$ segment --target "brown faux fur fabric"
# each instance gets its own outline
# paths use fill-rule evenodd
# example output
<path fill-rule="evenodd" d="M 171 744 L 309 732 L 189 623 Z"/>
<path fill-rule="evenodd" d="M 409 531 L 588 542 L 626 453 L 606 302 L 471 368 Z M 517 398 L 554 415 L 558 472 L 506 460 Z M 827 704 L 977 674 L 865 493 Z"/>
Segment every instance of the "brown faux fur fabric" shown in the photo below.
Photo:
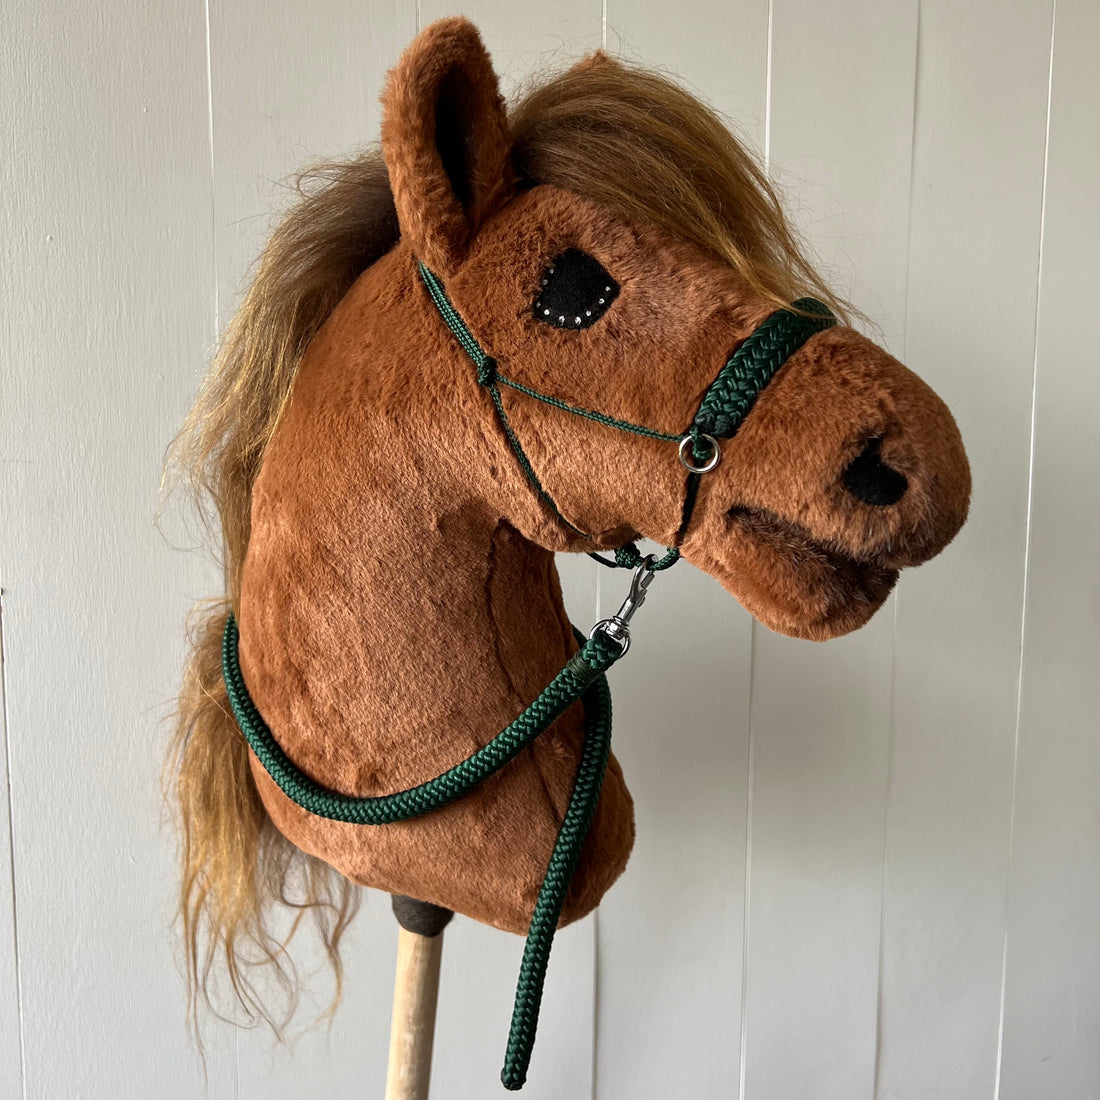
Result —
<path fill-rule="evenodd" d="M 505 515 L 524 512 L 528 524 L 540 514 L 491 425 L 491 406 L 427 298 L 407 249 L 402 245 L 364 275 L 314 340 L 254 491 L 253 525 L 241 602 L 241 663 L 252 697 L 291 758 L 315 779 L 346 794 L 385 793 L 421 783 L 460 761 L 506 726 L 547 684 L 575 648 L 550 554 L 521 537 Z M 512 931 L 524 931 L 571 791 L 583 733 L 580 707 L 575 707 L 521 756 L 472 795 L 425 817 L 399 824 L 361 827 L 314 818 L 287 801 L 257 764 L 256 779 L 275 824 L 298 846 L 325 859 L 355 881 L 434 902 Z M 614 762 L 565 913 L 568 920 L 590 911 L 625 864 L 633 838 L 631 802 Z M 494 496 L 515 506 L 493 507 Z"/>
<path fill-rule="evenodd" d="M 430 779 L 486 743 L 539 693 L 575 648 L 562 603 L 551 552 L 611 547 L 640 534 L 669 544 L 677 533 L 687 483 L 673 443 L 624 434 L 505 391 L 508 415 L 541 479 L 579 536 L 550 514 L 520 471 L 472 365 L 438 315 L 415 271 L 419 258 L 445 279 L 449 296 L 477 338 L 509 377 L 569 402 L 671 433 L 682 433 L 730 353 L 776 306 L 715 254 L 558 187 L 516 189 L 506 119 L 490 63 L 472 26 L 448 19 L 425 30 L 403 57 L 386 86 L 383 143 L 403 239 L 363 274 L 312 341 L 256 483 L 239 613 L 243 673 L 254 700 L 288 755 L 321 784 L 349 794 L 385 794 Z M 714 575 L 766 626 L 804 638 L 823 639 L 857 628 L 884 602 L 901 567 L 925 560 L 946 545 L 966 517 L 970 475 L 954 420 L 934 393 L 896 360 L 848 327 L 813 336 L 774 377 L 702 486 L 683 550 L 686 558 Z M 529 749 L 472 795 L 421 819 L 387 826 L 351 826 L 314 817 L 288 802 L 254 760 L 255 779 L 272 820 L 291 841 L 361 883 L 446 906 L 501 928 L 524 932 L 575 777 L 583 731 L 577 706 Z M 633 841 L 632 804 L 614 758 L 562 922 L 589 913 L 624 867 Z M 543 325 L 531 311 L 551 260 L 569 247 L 595 256 L 621 287 L 606 316 L 580 332 Z M 872 439 L 881 439 L 881 458 L 909 480 L 906 494 L 892 507 L 868 505 L 844 487 L 843 472 Z"/>

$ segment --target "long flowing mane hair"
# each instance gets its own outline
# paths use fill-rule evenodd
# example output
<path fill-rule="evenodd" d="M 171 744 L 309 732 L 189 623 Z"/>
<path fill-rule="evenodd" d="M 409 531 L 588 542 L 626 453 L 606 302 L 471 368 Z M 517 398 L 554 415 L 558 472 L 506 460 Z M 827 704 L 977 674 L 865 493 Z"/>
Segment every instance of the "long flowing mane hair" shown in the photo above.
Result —
<path fill-rule="evenodd" d="M 249 540 L 252 486 L 289 395 L 302 356 L 310 340 L 359 275 L 397 243 L 399 232 L 386 170 L 377 146 L 351 159 L 314 166 L 296 179 L 298 199 L 269 239 L 242 304 L 228 329 L 193 410 L 172 447 L 169 461 L 207 514 L 212 502 L 220 525 L 219 557 L 224 571 L 224 595 L 195 608 L 167 775 L 181 840 L 180 909 L 191 1015 L 196 1024 L 198 1004 L 216 1007 L 211 995 L 222 972 L 248 1020 L 265 1019 L 278 1033 L 295 1008 L 298 981 L 286 947 L 305 914 L 312 915 L 341 993 L 340 940 L 357 906 L 358 890 L 328 865 L 295 849 L 271 826 L 251 778 L 248 747 L 230 711 L 221 669 L 221 638 L 229 611 L 238 609 L 242 568 Z M 510 109 L 514 164 L 521 185 L 554 184 L 606 205 L 627 222 L 652 224 L 717 255 L 739 270 L 756 292 L 780 306 L 810 292 L 844 316 L 847 307 L 823 283 L 792 234 L 775 191 L 754 157 L 706 106 L 664 76 L 597 55 L 586 63 L 534 85 Z M 275 990 L 257 980 L 262 969 L 274 976 Z"/>

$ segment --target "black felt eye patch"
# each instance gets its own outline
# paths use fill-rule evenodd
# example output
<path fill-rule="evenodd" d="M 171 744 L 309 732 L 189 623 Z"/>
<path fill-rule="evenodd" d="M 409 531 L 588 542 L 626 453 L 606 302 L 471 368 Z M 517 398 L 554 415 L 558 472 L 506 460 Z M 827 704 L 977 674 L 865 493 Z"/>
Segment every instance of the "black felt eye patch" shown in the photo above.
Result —
<path fill-rule="evenodd" d="M 619 293 L 619 286 L 602 265 L 592 256 L 577 249 L 568 249 L 553 260 L 543 276 L 541 289 L 533 307 L 534 314 L 538 319 L 555 327 L 567 329 L 580 329 L 590 326 L 605 313 Z"/>

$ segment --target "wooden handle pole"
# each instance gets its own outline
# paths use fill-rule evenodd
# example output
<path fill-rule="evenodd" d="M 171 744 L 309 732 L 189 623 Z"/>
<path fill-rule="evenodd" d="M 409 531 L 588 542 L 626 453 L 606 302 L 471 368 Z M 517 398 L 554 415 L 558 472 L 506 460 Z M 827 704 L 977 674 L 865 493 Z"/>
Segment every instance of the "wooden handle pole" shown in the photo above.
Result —
<path fill-rule="evenodd" d="M 441 932 L 453 914 L 449 910 L 402 896 L 394 896 L 392 906 L 400 924 L 393 1003 L 387 1081 L 385 1100 L 427 1100 L 429 1087 L 443 937 Z"/>
<path fill-rule="evenodd" d="M 401 927 L 399 934 L 385 1100 L 427 1100 L 429 1086 L 443 936 L 427 937 Z"/>

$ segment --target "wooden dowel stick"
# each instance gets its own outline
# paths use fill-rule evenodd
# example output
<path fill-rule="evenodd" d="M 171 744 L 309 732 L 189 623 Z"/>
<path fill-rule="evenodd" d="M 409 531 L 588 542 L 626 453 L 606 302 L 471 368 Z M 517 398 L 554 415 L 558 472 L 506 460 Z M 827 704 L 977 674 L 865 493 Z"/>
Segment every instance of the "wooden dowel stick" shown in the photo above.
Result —
<path fill-rule="evenodd" d="M 400 927 L 399 932 L 386 1092 L 385 1100 L 427 1100 L 429 1087 L 443 935 L 425 936 Z"/>

